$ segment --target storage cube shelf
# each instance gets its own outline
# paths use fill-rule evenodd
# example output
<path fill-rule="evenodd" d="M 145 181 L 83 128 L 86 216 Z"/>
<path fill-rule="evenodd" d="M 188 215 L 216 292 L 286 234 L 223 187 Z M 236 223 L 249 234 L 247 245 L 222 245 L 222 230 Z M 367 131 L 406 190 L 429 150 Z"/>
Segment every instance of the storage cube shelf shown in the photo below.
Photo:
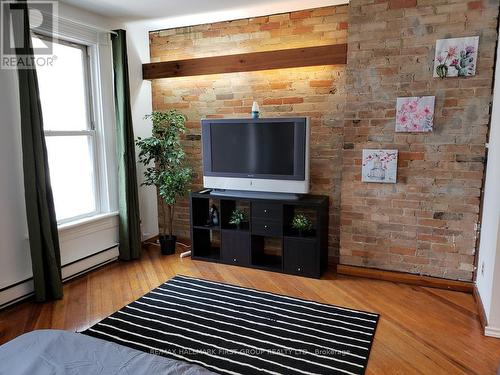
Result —
<path fill-rule="evenodd" d="M 328 256 L 328 196 L 306 195 L 297 200 L 276 200 L 239 197 L 220 197 L 205 193 L 194 192 L 190 196 L 192 259 L 229 264 L 311 277 L 319 278 L 327 266 Z M 292 229 L 291 222 L 296 213 L 304 214 L 313 222 L 313 230 L 309 233 L 300 235 Z M 229 223 L 232 212 L 237 208 L 246 212 L 248 220 L 239 227 Z M 219 212 L 219 221 L 217 225 L 208 225 L 209 211 L 212 204 L 216 206 Z"/>

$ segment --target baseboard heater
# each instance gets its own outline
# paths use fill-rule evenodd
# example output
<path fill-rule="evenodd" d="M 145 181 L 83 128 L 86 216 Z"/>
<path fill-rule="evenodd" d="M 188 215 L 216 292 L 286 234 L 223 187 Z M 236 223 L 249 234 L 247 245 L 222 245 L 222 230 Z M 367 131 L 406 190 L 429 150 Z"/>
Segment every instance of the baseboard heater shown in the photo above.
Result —
<path fill-rule="evenodd" d="M 65 282 L 89 272 L 112 262 L 118 259 L 118 245 L 108 248 L 96 253 L 62 266 L 62 272 L 63 282 Z M 34 291 L 33 284 L 33 277 L 23 280 L 13 285 L 0 289 L 0 310 L 31 297 Z"/>

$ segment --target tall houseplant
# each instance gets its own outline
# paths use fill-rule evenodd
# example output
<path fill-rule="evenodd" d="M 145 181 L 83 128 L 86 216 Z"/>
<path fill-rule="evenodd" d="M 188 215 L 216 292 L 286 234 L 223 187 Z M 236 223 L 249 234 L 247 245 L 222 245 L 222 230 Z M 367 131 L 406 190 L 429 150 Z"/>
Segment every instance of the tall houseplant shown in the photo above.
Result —
<path fill-rule="evenodd" d="M 185 153 L 180 141 L 181 134 L 186 133 L 185 116 L 175 110 L 164 112 L 155 111 L 144 117 L 152 120 L 153 127 L 152 136 L 144 139 L 138 137 L 136 144 L 140 151 L 138 156 L 139 160 L 145 167 L 143 186 L 156 186 L 160 197 L 163 201 L 164 224 L 160 236 L 161 249 L 163 254 L 173 254 L 175 250 L 176 238 L 173 234 L 173 222 L 176 202 L 178 198 L 184 196 L 188 191 L 188 187 L 192 177 L 192 170 L 185 165 Z"/>

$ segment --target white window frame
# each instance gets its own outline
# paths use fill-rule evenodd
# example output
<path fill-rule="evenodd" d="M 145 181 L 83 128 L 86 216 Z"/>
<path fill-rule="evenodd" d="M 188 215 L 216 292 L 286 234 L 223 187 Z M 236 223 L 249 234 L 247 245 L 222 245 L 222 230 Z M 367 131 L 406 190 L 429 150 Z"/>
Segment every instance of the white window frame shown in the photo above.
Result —
<path fill-rule="evenodd" d="M 82 51 L 84 81 L 85 83 L 85 95 L 87 102 L 87 117 L 86 121 L 87 125 L 87 129 L 83 130 L 44 130 L 45 137 L 70 136 L 87 136 L 91 138 L 90 146 L 90 150 L 93 166 L 93 177 L 92 175 L 94 198 L 95 210 L 87 213 L 66 218 L 58 221 L 58 225 L 62 225 L 90 217 L 98 215 L 102 213 L 101 207 L 102 203 L 100 177 L 102 173 L 99 169 L 100 160 L 98 160 L 97 151 L 97 144 L 99 135 L 95 128 L 95 120 L 92 99 L 92 79 L 90 71 L 90 56 L 88 46 L 78 43 L 67 41 L 63 39 L 54 39 L 49 41 L 53 43 L 57 43 L 79 49 Z M 37 38 L 48 40 L 48 38 L 44 35 L 34 32 L 33 36 Z"/>
<path fill-rule="evenodd" d="M 86 220 L 91 220 L 110 213 L 115 213 L 118 209 L 118 197 L 116 141 L 115 139 L 116 129 L 114 108 L 112 60 L 112 55 L 110 33 L 99 30 L 91 26 L 86 26 L 61 17 L 53 20 L 58 23 L 57 34 L 53 36 L 52 29 L 46 31 L 37 27 L 37 36 L 55 38 L 57 42 L 74 44 L 86 47 L 87 53 L 88 82 L 90 126 L 88 130 L 80 131 L 68 131 L 65 135 L 84 135 L 93 134 L 93 146 L 96 201 L 96 212 L 58 221 L 58 226 L 62 227 Z M 48 136 L 56 132 L 62 136 L 64 131 L 46 131 L 44 135 Z M 51 16 L 44 13 L 44 17 Z"/>

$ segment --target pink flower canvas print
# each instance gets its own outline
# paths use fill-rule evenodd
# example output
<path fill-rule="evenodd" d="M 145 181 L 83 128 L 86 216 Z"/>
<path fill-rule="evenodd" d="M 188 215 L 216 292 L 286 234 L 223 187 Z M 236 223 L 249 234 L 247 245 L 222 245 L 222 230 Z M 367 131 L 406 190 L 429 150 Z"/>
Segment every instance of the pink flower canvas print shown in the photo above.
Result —
<path fill-rule="evenodd" d="M 396 109 L 396 123 L 395 132 L 431 132 L 433 129 L 433 124 L 435 100 L 435 96 L 425 96 L 421 97 L 411 97 L 397 98 Z"/>
<path fill-rule="evenodd" d="M 389 183 L 396 183 L 397 173 L 397 164 L 398 150 L 378 150 L 364 149 L 362 157 L 362 182 Z"/>
<path fill-rule="evenodd" d="M 433 76 L 442 78 L 451 77 L 461 77 L 474 76 L 476 71 L 479 37 L 465 37 L 461 38 L 441 39 L 436 41 L 436 48 L 434 64 L 434 71 Z"/>

